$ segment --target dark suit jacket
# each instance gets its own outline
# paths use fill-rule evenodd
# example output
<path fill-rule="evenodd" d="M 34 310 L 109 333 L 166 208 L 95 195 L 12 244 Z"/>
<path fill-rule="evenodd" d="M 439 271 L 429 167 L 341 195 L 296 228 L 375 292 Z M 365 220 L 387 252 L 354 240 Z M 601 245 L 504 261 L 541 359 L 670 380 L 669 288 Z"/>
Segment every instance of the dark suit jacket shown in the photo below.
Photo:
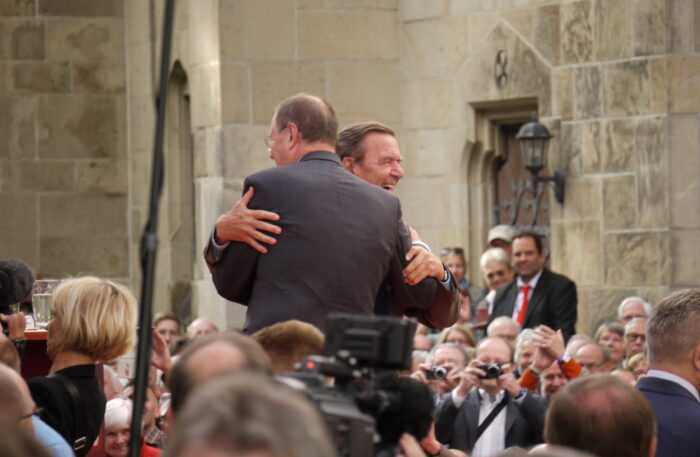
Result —
<path fill-rule="evenodd" d="M 555 330 L 561 329 L 566 342 L 575 332 L 575 326 L 577 318 L 577 295 L 575 283 L 565 276 L 554 273 L 545 267 L 530 298 L 523 323 L 523 328 L 532 328 L 542 324 L 546 325 Z M 513 311 L 518 294 L 517 279 L 510 284 L 499 289 L 494 300 L 493 310 L 489 322 L 500 316 L 512 317 Z"/>
<path fill-rule="evenodd" d="M 265 170 L 246 178 L 244 193 L 252 185 L 256 193 L 248 207 L 279 213 L 282 232 L 264 256 L 246 244 L 234 242 L 230 243 L 217 263 L 212 266 L 214 283 L 220 296 L 248 306 L 244 332 L 251 333 L 274 323 L 294 319 L 305 321 L 324 329 L 326 316 L 330 311 L 372 315 L 378 288 L 385 279 L 391 287 L 392 313 L 412 309 L 427 310 L 444 287 L 431 277 L 412 287 L 405 284 L 402 272 L 406 264 L 405 255 L 410 246 L 410 237 L 401 217 L 401 208 L 397 198 L 379 187 L 370 184 L 349 173 L 343 168 L 337 155 L 326 151 L 316 151 L 289 165 Z"/>
<path fill-rule="evenodd" d="M 698 439 L 700 432 L 700 403 L 683 387 L 673 382 L 653 377 L 644 377 L 638 381 L 637 386 L 650 402 L 656 417 L 658 430 L 657 435 L 658 440 L 656 457 L 700 457 L 700 445 Z"/>
<path fill-rule="evenodd" d="M 436 418 L 435 432 L 438 441 L 470 454 L 475 444 L 475 439 L 479 418 L 479 400 L 477 389 L 473 389 L 459 408 L 456 408 L 449 393 L 438 407 Z M 506 407 L 506 423 L 505 444 L 506 448 L 512 446 L 528 447 L 543 442 L 544 421 L 547 405 L 546 400 L 536 395 L 529 393 L 523 398 L 522 404 L 518 404 L 510 395 Z"/>

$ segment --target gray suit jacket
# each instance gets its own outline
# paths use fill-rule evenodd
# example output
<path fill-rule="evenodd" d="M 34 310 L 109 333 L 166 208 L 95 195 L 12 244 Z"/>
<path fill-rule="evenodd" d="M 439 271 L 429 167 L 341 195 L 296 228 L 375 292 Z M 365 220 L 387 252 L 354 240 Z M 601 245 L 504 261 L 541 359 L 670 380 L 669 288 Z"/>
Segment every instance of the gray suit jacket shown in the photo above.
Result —
<path fill-rule="evenodd" d="M 468 395 L 460 407 L 456 408 L 449 393 L 445 399 L 438 407 L 435 427 L 436 437 L 439 442 L 446 444 L 451 448 L 459 449 L 467 453 L 471 453 L 475 443 L 476 432 L 479 424 L 479 400 L 477 389 L 473 389 Z M 505 447 L 517 446 L 526 447 L 538 444 L 543 442 L 544 421 L 547 405 L 546 400 L 536 395 L 529 393 L 519 403 L 509 396 L 506 408 L 505 441 Z"/>
<path fill-rule="evenodd" d="M 409 310 L 427 311 L 442 287 L 434 278 L 428 278 L 412 288 L 404 283 L 402 272 L 406 264 L 405 255 L 410 246 L 410 236 L 402 220 L 399 200 L 389 193 L 358 178 L 344 170 L 336 153 L 318 150 L 308 154 L 296 163 L 259 172 L 245 179 L 244 192 L 252 185 L 256 193 L 248 207 L 279 213 L 282 232 L 264 256 L 245 243 L 231 242 L 217 263 L 212 266 L 214 283 L 220 296 L 248 306 L 244 332 L 251 333 L 274 323 L 294 319 L 305 321 L 324 329 L 326 316 L 330 311 L 372 315 L 375 299 L 380 285 L 385 279 L 392 289 L 392 314 Z"/>

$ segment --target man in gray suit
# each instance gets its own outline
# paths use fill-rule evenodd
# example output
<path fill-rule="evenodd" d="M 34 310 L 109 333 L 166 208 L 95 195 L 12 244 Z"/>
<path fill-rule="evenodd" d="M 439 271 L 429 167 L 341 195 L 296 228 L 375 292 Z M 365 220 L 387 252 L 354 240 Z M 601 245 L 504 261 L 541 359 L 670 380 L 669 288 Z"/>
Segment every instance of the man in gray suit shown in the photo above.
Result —
<path fill-rule="evenodd" d="M 376 293 L 384 279 L 391 285 L 393 302 L 403 311 L 413 310 L 427 312 L 441 285 L 434 278 L 425 279 L 412 286 L 404 281 L 403 270 L 407 264 L 406 253 L 411 245 L 408 230 L 402 220 L 399 201 L 394 196 L 346 172 L 334 151 L 337 138 L 337 123 L 333 109 L 326 101 L 306 94 L 300 94 L 282 102 L 273 118 L 268 139 L 270 156 L 279 167 L 253 174 L 245 180 L 243 199 L 238 203 L 250 208 L 243 216 L 255 219 L 249 241 L 239 233 L 232 235 L 230 231 L 241 230 L 241 212 L 231 211 L 220 218 L 205 253 L 218 292 L 225 298 L 249 306 L 244 331 L 250 333 L 276 322 L 297 319 L 309 322 L 323 329 L 326 315 L 333 311 L 372 315 Z M 264 256 L 251 240 L 255 239 L 271 244 Z M 276 240 L 260 230 L 279 235 Z"/>

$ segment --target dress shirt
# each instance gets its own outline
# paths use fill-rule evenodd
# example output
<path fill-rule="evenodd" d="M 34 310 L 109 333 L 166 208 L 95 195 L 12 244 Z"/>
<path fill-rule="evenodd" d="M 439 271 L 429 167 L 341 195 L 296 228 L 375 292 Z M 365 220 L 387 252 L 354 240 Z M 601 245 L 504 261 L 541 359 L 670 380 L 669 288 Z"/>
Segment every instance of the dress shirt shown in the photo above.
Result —
<path fill-rule="evenodd" d="M 522 280 L 520 276 L 517 277 L 518 295 L 517 294 L 515 305 L 513 309 L 512 319 L 517 321 L 518 314 L 522 305 L 524 296 L 522 288 L 524 286 L 528 286 L 530 287 L 528 295 L 528 307 L 531 302 L 532 294 L 544 270 L 542 269 L 527 283 Z"/>
<path fill-rule="evenodd" d="M 474 457 L 490 457 L 494 456 L 505 449 L 505 438 L 506 408 L 503 408 L 475 443 L 471 456 Z M 479 389 L 478 392 L 481 399 L 479 410 L 479 423 L 481 424 L 491 412 L 503 399 L 506 392 L 502 389 L 495 397 L 491 397 L 483 389 Z"/>
<path fill-rule="evenodd" d="M 658 370 L 648 370 L 646 377 L 652 377 L 657 378 L 676 383 L 690 392 L 697 401 L 700 402 L 700 395 L 697 390 L 690 382 L 683 378 L 672 373 L 666 371 Z"/>

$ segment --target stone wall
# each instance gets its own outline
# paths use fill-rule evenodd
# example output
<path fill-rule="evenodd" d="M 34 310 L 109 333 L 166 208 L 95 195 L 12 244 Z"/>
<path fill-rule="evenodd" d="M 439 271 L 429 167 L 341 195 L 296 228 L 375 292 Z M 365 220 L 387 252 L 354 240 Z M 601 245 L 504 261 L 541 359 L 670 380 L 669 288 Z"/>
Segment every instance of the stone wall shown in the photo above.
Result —
<path fill-rule="evenodd" d="M 523 101 L 536 104 L 540 117 L 555 135 L 550 148 L 551 169 L 564 168 L 568 178 L 565 204 L 552 203 L 552 268 L 573 278 L 579 286 L 579 329 L 592 332 L 601 321 L 612 318 L 619 300 L 634 293 L 655 302 L 673 289 L 698 285 L 700 238 L 698 214 L 700 192 L 698 134 L 700 42 L 700 1 L 626 0 L 455 2 L 425 2 L 408 0 L 401 2 L 404 150 L 407 162 L 435 164 L 415 170 L 405 179 L 401 190 L 407 217 L 435 246 L 466 244 L 473 264 L 477 263 L 491 219 L 487 204 L 492 183 L 487 170 L 499 149 L 491 137 L 498 129 L 491 112 L 516 115 Z M 508 57 L 508 82 L 498 88 L 493 75 L 496 53 L 504 49 Z"/>
<path fill-rule="evenodd" d="M 42 278 L 91 273 L 128 281 L 130 276 L 128 248 L 128 184 L 124 41 L 124 6 L 122 0 L 65 1 L 54 0 L 10 0 L 0 2 L 0 177 L 0 258 L 15 257 L 25 260 Z"/>

